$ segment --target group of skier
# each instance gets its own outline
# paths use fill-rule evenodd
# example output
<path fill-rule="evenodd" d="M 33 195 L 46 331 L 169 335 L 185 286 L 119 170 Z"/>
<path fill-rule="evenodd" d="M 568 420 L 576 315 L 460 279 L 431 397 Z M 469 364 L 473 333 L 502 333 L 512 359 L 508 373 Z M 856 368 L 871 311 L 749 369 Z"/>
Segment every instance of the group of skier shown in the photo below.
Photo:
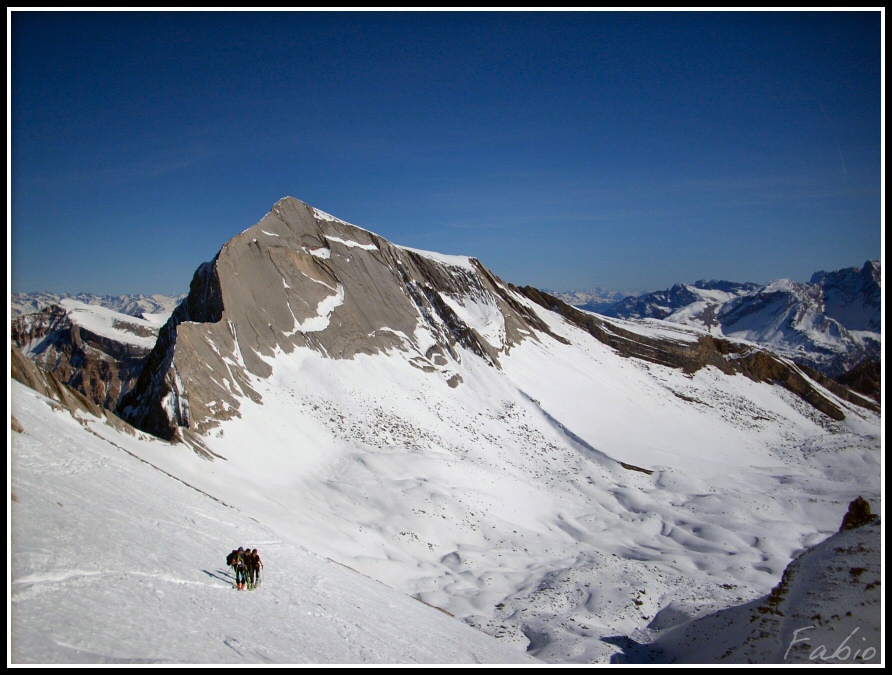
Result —
<path fill-rule="evenodd" d="M 238 590 L 254 590 L 261 581 L 260 571 L 264 567 L 256 548 L 252 549 L 240 547 L 236 550 L 233 550 L 227 557 L 226 561 L 228 566 L 232 567 L 235 575 L 235 585 Z"/>

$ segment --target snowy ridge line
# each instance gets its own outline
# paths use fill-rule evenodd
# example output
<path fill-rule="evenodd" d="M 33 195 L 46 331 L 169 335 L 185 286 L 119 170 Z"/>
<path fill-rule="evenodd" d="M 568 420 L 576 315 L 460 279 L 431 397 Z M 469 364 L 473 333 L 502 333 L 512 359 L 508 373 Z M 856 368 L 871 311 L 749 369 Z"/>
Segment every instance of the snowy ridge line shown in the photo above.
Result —
<path fill-rule="evenodd" d="M 367 229 L 344 220 L 336 217 L 315 207 L 311 207 L 315 217 L 319 220 L 322 220 L 341 224 L 369 234 L 373 238 L 378 236 L 377 234 Z M 288 197 L 284 199 L 295 199 L 292 197 Z"/>
<path fill-rule="evenodd" d="M 578 435 L 574 433 L 542 407 L 541 403 L 521 389 L 518 389 L 519 393 L 536 406 L 548 422 L 576 444 L 600 458 L 604 460 L 616 463 L 625 466 L 623 462 L 617 460 L 594 447 Z"/>
<path fill-rule="evenodd" d="M 461 268 L 470 271 L 475 271 L 472 257 L 467 256 L 444 254 L 405 246 L 397 245 L 397 248 L 416 254 L 428 259 L 448 265 L 448 266 Z"/>
<path fill-rule="evenodd" d="M 347 240 L 329 235 L 326 235 L 326 240 L 340 243 L 348 247 L 354 248 L 358 248 L 369 251 L 375 251 L 379 248 L 374 244 L 362 244 L 358 242 L 350 240 Z"/>

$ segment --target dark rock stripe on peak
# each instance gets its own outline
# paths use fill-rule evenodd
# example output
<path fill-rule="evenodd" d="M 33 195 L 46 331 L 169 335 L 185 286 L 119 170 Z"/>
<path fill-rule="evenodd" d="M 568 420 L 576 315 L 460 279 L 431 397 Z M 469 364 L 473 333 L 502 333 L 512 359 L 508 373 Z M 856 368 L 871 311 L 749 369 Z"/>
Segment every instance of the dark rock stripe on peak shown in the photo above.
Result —
<path fill-rule="evenodd" d="M 844 411 L 819 389 L 817 384 L 850 403 L 878 412 L 879 408 L 876 403 L 855 393 L 825 376 L 792 363 L 769 352 L 743 343 L 702 334 L 696 342 L 669 340 L 633 332 L 601 318 L 574 308 L 555 297 L 531 287 L 517 289 L 532 300 L 545 308 L 559 313 L 568 320 L 623 355 L 669 366 L 691 373 L 707 366 L 713 366 L 726 373 L 741 373 L 756 381 L 780 384 L 831 418 L 837 420 L 845 419 Z"/>

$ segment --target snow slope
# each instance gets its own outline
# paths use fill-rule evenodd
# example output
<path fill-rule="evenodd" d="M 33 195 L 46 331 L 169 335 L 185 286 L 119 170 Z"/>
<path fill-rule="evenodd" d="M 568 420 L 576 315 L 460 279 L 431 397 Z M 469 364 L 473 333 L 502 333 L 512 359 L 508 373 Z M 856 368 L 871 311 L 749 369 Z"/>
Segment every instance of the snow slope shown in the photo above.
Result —
<path fill-rule="evenodd" d="M 148 350 L 152 348 L 157 338 L 158 323 L 153 314 L 153 320 L 148 320 L 124 314 L 101 306 L 89 305 L 69 298 L 61 300 L 59 304 L 66 310 L 72 322 L 85 328 L 98 335 L 117 342 L 128 344 Z"/>
<path fill-rule="evenodd" d="M 634 646 L 629 655 L 632 661 L 644 660 L 645 653 L 653 662 L 827 664 L 840 665 L 881 664 L 883 657 L 882 611 L 880 525 L 876 523 L 849 530 L 840 531 L 804 553 L 787 568 L 781 582 L 767 596 L 664 631 L 652 644 Z M 671 611 L 664 617 L 657 616 L 652 625 L 657 628 L 672 625 Z"/>
<path fill-rule="evenodd" d="M 8 660 L 11 664 L 113 664 L 492 663 L 534 663 L 522 650 L 475 630 L 440 611 L 313 553 L 272 527 L 139 459 L 120 442 L 141 447 L 147 455 L 174 452 L 164 443 L 115 434 L 105 427 L 106 440 L 90 431 L 102 423 L 94 418 L 76 418 L 15 381 L 12 385 L 14 425 L 11 464 L 11 530 L 12 556 Z M 241 544 L 258 548 L 264 561 L 263 583 L 256 592 L 237 592 L 223 560 L 230 549 Z"/>
<path fill-rule="evenodd" d="M 180 444 L 160 454 L 141 444 L 132 451 L 315 551 L 437 606 L 550 662 L 609 662 L 623 647 L 613 638 L 634 634 L 669 605 L 683 606 L 692 618 L 764 595 L 776 584 L 792 557 L 834 532 L 849 501 L 860 493 L 879 503 L 881 467 L 878 415 L 838 401 L 848 419 L 834 423 L 785 389 L 707 368 L 692 374 L 622 356 L 544 309 L 539 314 L 566 343 L 543 334 L 501 355 L 502 371 L 465 350 L 454 364 L 464 383 L 455 388 L 413 366 L 403 351 L 334 360 L 308 347 L 274 355 L 270 376 L 249 381 L 259 401 L 243 399 L 238 415 L 214 428 L 204 442 L 220 459 L 208 462 Z M 682 341 L 685 329 L 676 325 L 670 332 Z"/>
<path fill-rule="evenodd" d="M 87 422 L 91 432 L 233 509 L 263 529 L 221 545 L 222 552 L 259 537 L 261 552 L 290 541 L 448 612 L 518 650 L 554 663 L 608 663 L 628 653 L 627 640 L 638 640 L 657 617 L 698 618 L 763 596 L 776 586 L 791 559 L 835 532 L 848 503 L 857 495 L 882 505 L 881 415 L 838 387 L 830 391 L 793 365 L 746 345 L 718 342 L 701 330 L 659 322 L 586 321 L 531 290 L 507 286 L 475 260 L 412 252 L 287 197 L 262 221 L 226 243 L 213 261 L 198 268 L 188 297 L 165 327 L 122 411 L 132 422 L 178 443 L 127 436 L 100 422 Z"/>

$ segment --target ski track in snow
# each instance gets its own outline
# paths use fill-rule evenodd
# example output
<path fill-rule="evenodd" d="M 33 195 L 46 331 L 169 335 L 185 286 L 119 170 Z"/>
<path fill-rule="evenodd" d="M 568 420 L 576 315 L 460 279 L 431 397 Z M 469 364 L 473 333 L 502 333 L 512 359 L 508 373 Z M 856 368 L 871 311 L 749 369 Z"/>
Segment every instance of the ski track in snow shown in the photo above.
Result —
<path fill-rule="evenodd" d="M 256 518 L 208 497 L 146 463 L 161 454 L 181 455 L 175 445 L 118 434 L 97 421 L 54 410 L 35 392 L 13 383 L 13 410 L 25 432 L 15 434 L 12 459 L 12 562 L 10 596 L 11 624 L 10 661 L 23 664 L 356 663 L 532 663 L 529 657 L 378 582 L 292 544 Z M 265 560 L 260 588 L 254 592 L 237 592 L 222 559 L 237 545 L 254 545 Z M 90 471 L 72 471 L 72 456 L 94 465 Z M 150 458 L 143 462 L 128 451 L 139 446 Z"/>
<path fill-rule="evenodd" d="M 142 444 L 131 449 L 213 495 L 236 483 L 252 487 L 235 495 L 231 502 L 289 540 L 305 542 L 315 551 L 455 615 L 475 627 L 550 662 L 606 662 L 621 649 L 611 635 L 648 635 L 648 624 L 669 605 L 692 617 L 768 593 L 792 556 L 833 532 L 848 501 L 859 492 L 879 497 L 879 483 L 864 483 L 864 475 L 879 476 L 875 417 L 853 414 L 845 424 L 830 422 L 793 395 L 773 387 L 704 370 L 691 377 L 664 367 L 615 357 L 599 345 L 570 349 L 549 341 L 516 346 L 504 363 L 508 380 L 466 353 L 459 368 L 467 384 L 444 398 L 445 382 L 410 367 L 401 352 L 334 362 L 306 349 L 277 357 L 271 379 L 253 383 L 264 403 L 243 403 L 240 420 L 223 423 L 207 441 L 212 450 L 227 459 L 210 465 L 177 448 L 160 457 Z M 620 466 L 619 461 L 654 472 L 650 475 Z"/>
<path fill-rule="evenodd" d="M 501 371 L 461 348 L 447 367 L 427 374 L 409 364 L 433 339 L 419 330 L 407 350 L 337 361 L 305 348 L 275 355 L 271 377 L 249 382 L 263 402 L 240 399 L 239 417 L 223 422 L 204 441 L 221 460 L 208 463 L 185 446 L 123 435 L 96 421 L 45 412 L 39 399 L 16 385 L 15 413 L 27 430 L 16 441 L 13 463 L 14 544 L 12 603 L 20 636 L 13 650 L 27 660 L 136 663 L 340 663 L 516 661 L 529 653 L 548 662 L 604 663 L 651 640 L 671 624 L 753 599 L 770 591 L 791 559 L 835 531 L 848 502 L 859 493 L 881 504 L 879 416 L 849 408 L 845 422 L 833 422 L 787 390 L 705 368 L 693 375 L 617 355 L 558 317 L 517 298 L 572 344 L 566 346 L 542 334 L 500 355 Z M 269 583 L 256 593 L 218 593 L 231 588 L 231 577 L 218 561 L 238 545 L 257 545 L 269 570 Z M 447 303 L 497 348 L 506 338 L 489 297 Z M 682 341 L 696 339 L 688 329 L 617 321 L 629 329 Z M 102 618 L 94 639 L 77 617 L 85 604 Z M 263 638 L 233 617 L 262 609 Z M 343 295 L 320 301 L 315 320 L 328 321 Z M 135 456 L 154 490 L 132 487 Z M 85 532 L 96 549 L 90 565 L 80 563 Z M 438 644 L 422 643 L 416 630 L 441 632 Z M 136 616 L 149 608 L 158 620 L 144 625 Z M 464 382 L 453 390 L 445 380 L 456 373 Z M 244 369 L 239 351 L 226 365 Z M 371 246 L 328 237 L 347 246 Z M 642 645 L 641 659 L 654 656 Z"/>

